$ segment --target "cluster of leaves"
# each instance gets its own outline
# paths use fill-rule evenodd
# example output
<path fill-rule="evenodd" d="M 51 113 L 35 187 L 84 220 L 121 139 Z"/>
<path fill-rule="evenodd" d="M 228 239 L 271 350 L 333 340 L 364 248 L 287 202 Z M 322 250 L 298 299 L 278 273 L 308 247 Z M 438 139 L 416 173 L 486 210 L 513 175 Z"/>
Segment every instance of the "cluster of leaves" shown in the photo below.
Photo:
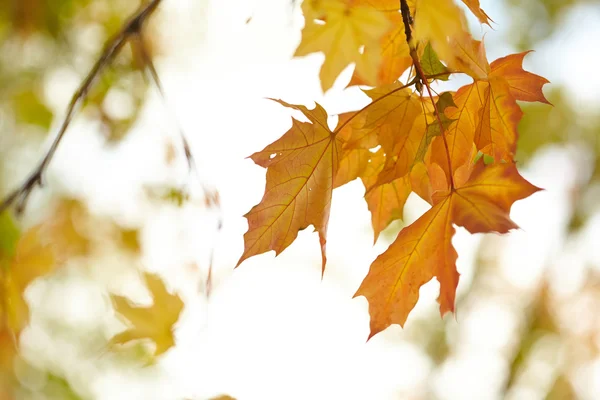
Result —
<path fill-rule="evenodd" d="M 301 112 L 309 122 L 293 119 L 291 128 L 278 140 L 251 156 L 255 163 L 267 169 L 266 187 L 263 199 L 246 216 L 250 228 L 244 236 L 245 248 L 238 265 L 249 257 L 272 250 L 279 254 L 295 240 L 299 231 L 313 225 L 319 236 L 323 271 L 326 264 L 326 238 L 333 189 L 358 178 L 362 180 L 376 240 L 380 232 L 394 220 L 401 218 L 408 195 L 413 192 L 432 205 L 431 209 L 401 231 L 390 247 L 375 260 L 355 296 L 365 296 L 369 303 L 372 336 L 392 324 L 403 325 L 418 299 L 420 287 L 435 277 L 440 282 L 440 313 L 454 312 L 456 289 L 459 277 L 456 267 L 457 254 L 451 243 L 456 224 L 473 233 L 505 233 L 518 226 L 509 218 L 511 204 L 540 190 L 519 175 L 514 160 L 518 135 L 517 126 L 523 114 L 517 101 L 548 103 L 542 92 L 546 79 L 523 70 L 522 63 L 527 52 L 507 56 L 488 63 L 483 42 L 474 39 L 468 31 L 464 11 L 452 0 L 304 0 L 302 7 L 306 22 L 296 57 L 323 51 L 325 58 L 320 75 L 323 90 L 328 90 L 343 69 L 353 62 L 356 67 L 349 85 L 367 85 L 373 87 L 363 91 L 372 101 L 361 110 L 340 114 L 336 129 L 329 129 L 328 114 L 319 104 L 313 109 L 276 100 L 284 106 Z M 468 74 L 474 81 L 453 92 L 435 93 L 431 86 L 434 80 L 446 80 L 455 74 Z M 462 0 L 483 25 L 491 21 L 476 0 Z M 405 75 L 407 83 L 399 81 Z"/>

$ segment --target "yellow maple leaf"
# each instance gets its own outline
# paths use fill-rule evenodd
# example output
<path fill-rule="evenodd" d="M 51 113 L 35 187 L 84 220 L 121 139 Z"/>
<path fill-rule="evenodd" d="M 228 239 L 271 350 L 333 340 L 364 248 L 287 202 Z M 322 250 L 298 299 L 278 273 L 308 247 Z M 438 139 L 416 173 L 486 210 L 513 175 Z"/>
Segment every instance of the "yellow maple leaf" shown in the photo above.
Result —
<path fill-rule="evenodd" d="M 449 42 L 449 38 L 462 36 L 468 34 L 465 29 L 466 23 L 464 14 L 460 8 L 455 4 L 453 0 L 417 0 L 414 18 L 414 39 L 418 42 L 426 43 L 429 41 L 440 59 L 447 62 L 451 60 L 455 57 L 452 47 Z"/>
<path fill-rule="evenodd" d="M 308 0 L 303 2 L 302 8 L 305 16 L 305 26 L 302 32 L 302 40 L 295 52 L 295 56 L 303 56 L 316 52 L 324 52 L 325 60 L 320 73 L 321 83 L 323 91 L 329 90 L 338 76 L 351 63 L 356 63 L 356 73 L 367 83 L 375 84 L 381 60 L 380 40 L 391 26 L 384 13 L 372 7 L 356 5 L 351 1 L 337 0 Z M 364 53 L 364 48 L 375 49 L 368 54 Z"/>
<path fill-rule="evenodd" d="M 16 247 L 14 257 L 10 260 L 8 268 L 4 268 L 0 276 L 0 317 L 16 338 L 28 322 L 29 318 L 28 307 L 23 297 L 23 293 L 28 285 L 36 278 L 47 274 L 57 267 L 51 245 L 41 240 L 40 227 L 34 227 L 24 234 L 20 239 Z"/>
<path fill-rule="evenodd" d="M 146 273 L 144 275 L 147 287 L 153 298 L 153 305 L 149 307 L 139 307 L 131 304 L 127 298 L 116 295 L 111 296 L 115 310 L 133 326 L 123 332 L 116 335 L 110 340 L 109 345 L 122 344 L 139 339 L 151 339 L 156 345 L 154 356 L 160 356 L 174 345 L 173 326 L 178 320 L 184 304 L 179 296 L 171 294 L 167 291 L 163 282 L 159 277 Z"/>

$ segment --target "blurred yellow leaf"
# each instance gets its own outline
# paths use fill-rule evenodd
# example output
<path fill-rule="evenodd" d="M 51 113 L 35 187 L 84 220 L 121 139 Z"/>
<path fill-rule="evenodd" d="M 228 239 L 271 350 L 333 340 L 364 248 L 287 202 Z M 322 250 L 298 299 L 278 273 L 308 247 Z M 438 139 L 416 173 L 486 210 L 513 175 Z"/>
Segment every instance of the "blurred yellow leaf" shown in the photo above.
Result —
<path fill-rule="evenodd" d="M 80 201 L 73 199 L 63 199 L 56 208 L 52 217 L 41 225 L 41 233 L 52 246 L 56 254 L 62 260 L 76 256 L 82 256 L 88 254 L 90 250 L 90 241 L 85 231 L 85 221 L 89 217 L 89 213 Z"/>
<path fill-rule="evenodd" d="M 40 239 L 39 228 L 35 227 L 31 229 L 21 237 L 15 251 L 15 255 L 9 263 L 9 267 L 5 269 L 0 277 L 0 315 L 7 328 L 17 337 L 28 321 L 28 307 L 23 298 L 23 293 L 28 285 L 35 279 L 48 273 L 56 267 L 55 258 L 49 245 L 43 243 Z"/>
<path fill-rule="evenodd" d="M 7 213 L 0 217 L 0 358 L 0 399 L 11 399 L 10 391 L 13 360 L 17 352 L 17 342 L 20 333 L 29 321 L 29 309 L 24 297 L 24 291 L 33 280 L 50 272 L 57 266 L 50 246 L 41 240 L 39 227 L 34 227 L 27 232 L 18 240 L 18 230 Z"/>
<path fill-rule="evenodd" d="M 414 17 L 414 36 L 417 41 L 429 42 L 441 60 L 448 61 L 454 58 L 453 52 L 448 42 L 448 37 L 457 37 L 466 34 L 465 27 L 466 22 L 462 10 L 451 0 L 418 0 L 416 3 L 416 11 Z"/>
<path fill-rule="evenodd" d="M 295 56 L 303 56 L 316 52 L 324 52 L 325 60 L 320 73 L 321 83 L 323 91 L 330 89 L 339 74 L 351 63 L 356 63 L 356 72 L 364 81 L 375 84 L 381 60 L 380 53 L 380 40 L 392 25 L 383 13 L 372 7 L 357 6 L 350 1 L 339 0 L 319 1 L 304 1 L 302 7 L 305 18 L 305 26 L 302 32 L 302 40 L 296 51 Z M 363 45 L 376 50 L 369 54 L 360 53 Z"/>
<path fill-rule="evenodd" d="M 120 229 L 119 231 L 120 239 L 120 243 L 125 250 L 131 251 L 135 253 L 139 253 L 141 249 L 139 234 L 139 231 L 136 229 Z"/>
<path fill-rule="evenodd" d="M 140 307 L 132 305 L 127 298 L 116 295 L 111 295 L 115 310 L 129 321 L 132 327 L 110 339 L 110 345 L 122 344 L 139 339 L 150 339 L 156 343 L 155 356 L 161 355 L 174 345 L 173 326 L 177 321 L 183 308 L 183 302 L 179 296 L 170 294 L 166 289 L 162 280 L 157 276 L 145 273 L 146 284 L 153 298 L 153 305 L 149 307 Z"/>

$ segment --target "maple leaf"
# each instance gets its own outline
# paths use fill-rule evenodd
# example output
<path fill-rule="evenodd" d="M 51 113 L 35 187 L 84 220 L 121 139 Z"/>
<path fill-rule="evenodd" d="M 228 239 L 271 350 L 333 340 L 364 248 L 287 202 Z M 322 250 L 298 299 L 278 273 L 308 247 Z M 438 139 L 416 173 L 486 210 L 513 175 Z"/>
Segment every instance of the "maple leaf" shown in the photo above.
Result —
<path fill-rule="evenodd" d="M 403 325 L 409 314 L 416 304 L 419 296 L 419 288 L 437 275 L 440 282 L 440 290 L 445 296 L 440 295 L 444 309 L 453 310 L 455 289 L 458 282 L 458 275 L 454 264 L 458 256 L 450 243 L 455 230 L 450 223 L 451 211 L 451 200 L 447 199 L 433 207 L 412 224 L 402 230 L 392 245 L 373 262 L 367 275 L 354 296 L 365 296 L 369 303 L 369 313 L 371 317 L 369 338 L 394 323 Z"/>
<path fill-rule="evenodd" d="M 541 189 L 528 182 L 518 173 L 515 164 L 492 164 L 485 167 L 482 158 L 476 165 L 468 182 L 455 190 L 454 197 L 454 208 L 453 223 L 464 227 L 471 233 L 483 233 L 490 232 L 507 233 L 510 229 L 519 228 L 509 217 L 510 208 L 515 201 L 528 197 Z"/>
<path fill-rule="evenodd" d="M 154 356 L 157 357 L 174 346 L 173 326 L 178 320 L 184 304 L 179 296 L 170 294 L 166 289 L 162 280 L 153 274 L 144 273 L 145 283 L 153 298 L 153 305 L 149 307 L 140 307 L 132 305 L 126 297 L 110 294 L 115 310 L 133 326 L 123 332 L 116 335 L 110 340 L 109 345 L 124 344 L 136 339 L 151 339 L 156 345 Z"/>
<path fill-rule="evenodd" d="M 319 233 L 322 257 L 322 270 L 326 263 L 326 238 L 334 180 L 338 171 L 343 143 L 327 126 L 327 113 L 318 103 L 312 111 L 303 106 L 289 104 L 280 100 L 275 100 L 283 105 L 300 111 L 312 122 L 303 122 L 293 119 L 291 128 L 278 140 L 250 157 L 255 163 L 267 169 L 267 181 L 264 195 L 260 203 L 252 208 L 246 215 L 249 227 L 244 237 L 245 246 L 244 251 L 237 265 L 249 257 L 272 250 L 278 254 L 291 244 L 297 236 L 298 232 L 312 224 Z"/>
<path fill-rule="evenodd" d="M 303 56 L 316 52 L 322 52 L 326 55 L 320 74 L 322 90 L 327 91 L 333 84 L 338 75 L 351 63 L 356 63 L 356 73 L 367 82 L 375 83 L 381 60 L 380 51 L 376 50 L 368 53 L 361 53 L 362 46 L 377 49 L 381 38 L 390 28 L 390 23 L 383 13 L 372 7 L 356 5 L 351 1 L 337 0 L 322 1 L 314 0 L 303 2 L 302 7 L 305 18 L 305 26 L 302 31 L 302 40 L 295 52 L 295 56 Z"/>
<path fill-rule="evenodd" d="M 461 87 L 454 96 L 455 107 L 449 107 L 445 113 L 448 117 L 456 121 L 448 128 L 450 134 L 454 134 L 455 139 L 467 142 L 473 141 L 481 152 L 491 156 L 497 161 L 512 161 L 514 156 L 518 137 L 517 126 L 523 114 L 516 100 L 548 102 L 542 92 L 542 86 L 549 81 L 522 69 L 522 61 L 527 52 L 498 59 L 492 63 L 489 75 L 486 80 L 477 80 L 471 84 Z"/>
<path fill-rule="evenodd" d="M 509 87 L 510 93 L 516 100 L 532 102 L 536 101 L 541 102 L 546 104 L 550 104 L 543 94 L 542 87 L 549 82 L 547 79 L 527 71 L 523 70 L 522 64 L 525 56 L 532 51 L 526 51 L 519 53 L 510 55 L 495 60 L 491 65 L 491 76 L 499 77 L 505 80 Z"/>
<path fill-rule="evenodd" d="M 442 184 L 431 178 L 437 188 L 438 196 L 433 199 L 434 206 L 412 224 L 402 230 L 392 245 L 373 262 L 367 275 L 354 296 L 365 296 L 369 303 L 369 311 L 371 318 L 371 332 L 369 338 L 394 323 L 403 325 L 418 299 L 420 287 L 436 276 L 440 284 L 440 294 L 438 299 L 441 315 L 454 310 L 455 294 L 459 276 L 455 266 L 457 255 L 451 243 L 454 232 L 453 224 L 463 226 L 473 233 L 495 232 L 504 233 L 518 226 L 509 218 L 510 208 L 515 201 L 527 197 L 540 189 L 531 184 L 519 175 L 514 164 L 508 163 L 485 166 L 481 161 L 473 170 L 470 177 L 456 189 L 451 189 L 446 182 Z"/>

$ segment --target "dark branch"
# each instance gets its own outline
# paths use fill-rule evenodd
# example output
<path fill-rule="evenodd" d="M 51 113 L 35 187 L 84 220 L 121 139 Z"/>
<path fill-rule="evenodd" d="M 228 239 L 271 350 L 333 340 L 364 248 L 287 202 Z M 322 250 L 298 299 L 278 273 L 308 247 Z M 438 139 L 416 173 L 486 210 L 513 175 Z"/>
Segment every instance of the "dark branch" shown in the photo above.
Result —
<path fill-rule="evenodd" d="M 400 8 L 402 16 L 405 29 L 405 33 L 407 42 L 410 45 L 412 38 L 411 26 L 412 24 L 412 16 L 411 16 L 409 7 L 406 0 L 400 0 Z"/>
<path fill-rule="evenodd" d="M 158 7 L 162 0 L 150 0 L 149 2 L 141 6 L 129 19 L 120 30 L 107 41 L 101 55 L 71 98 L 67 111 L 56 136 L 47 152 L 37 167 L 23 183 L 9 194 L 0 204 L 0 213 L 16 202 L 16 213 L 22 212 L 29 196 L 35 187 L 43 185 L 43 175 L 56 152 L 75 114 L 80 108 L 101 72 L 111 63 L 127 41 L 132 38 L 141 35 L 141 30 L 145 22 Z"/>

